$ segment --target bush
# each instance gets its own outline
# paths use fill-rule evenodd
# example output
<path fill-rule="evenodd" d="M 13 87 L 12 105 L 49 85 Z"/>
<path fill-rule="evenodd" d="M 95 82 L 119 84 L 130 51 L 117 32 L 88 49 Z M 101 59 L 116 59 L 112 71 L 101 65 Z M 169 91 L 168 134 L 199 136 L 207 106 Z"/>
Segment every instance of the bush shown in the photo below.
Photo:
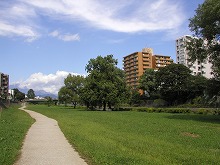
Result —
<path fill-rule="evenodd" d="M 131 111 L 132 109 L 133 108 L 127 107 L 122 107 L 124 108 L 121 107 L 119 108 L 114 108 L 113 111 Z"/>
<path fill-rule="evenodd" d="M 165 100 L 161 99 L 157 99 L 153 101 L 153 107 L 163 107 L 168 105 L 168 104 Z"/>
<path fill-rule="evenodd" d="M 209 114 L 214 115 L 220 115 L 220 111 L 219 109 L 207 108 L 199 108 L 195 109 L 195 108 L 192 109 L 188 108 L 163 108 L 149 107 L 151 108 L 145 107 L 141 107 L 137 108 L 129 109 L 130 110 L 140 112 L 146 112 L 150 113 L 154 112 L 159 113 L 191 113 L 207 115 Z"/>

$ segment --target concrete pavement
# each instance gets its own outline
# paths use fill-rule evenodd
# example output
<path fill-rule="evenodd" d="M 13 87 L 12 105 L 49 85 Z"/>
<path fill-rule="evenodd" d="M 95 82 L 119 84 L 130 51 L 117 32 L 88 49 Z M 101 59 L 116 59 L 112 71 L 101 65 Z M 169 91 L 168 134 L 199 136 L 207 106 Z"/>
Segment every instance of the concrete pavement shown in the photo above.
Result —
<path fill-rule="evenodd" d="M 60 129 L 56 120 L 47 117 L 34 111 L 26 110 L 25 105 L 20 109 L 25 111 L 30 114 L 30 116 L 36 120 L 36 121 L 31 127 L 28 132 L 24 141 L 23 147 L 22 147 L 20 159 L 14 164 L 17 165 L 85 165 L 87 164 L 72 147 L 68 142 Z"/>

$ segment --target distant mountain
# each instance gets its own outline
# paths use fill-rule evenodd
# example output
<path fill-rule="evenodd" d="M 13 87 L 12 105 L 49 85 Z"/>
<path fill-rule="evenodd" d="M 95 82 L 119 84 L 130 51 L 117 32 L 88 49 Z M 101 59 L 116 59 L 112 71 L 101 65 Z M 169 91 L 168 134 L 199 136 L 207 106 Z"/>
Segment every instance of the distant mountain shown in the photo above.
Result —
<path fill-rule="evenodd" d="M 23 88 L 21 88 L 19 87 L 19 83 L 15 84 L 13 84 L 8 87 L 11 89 L 15 89 L 16 88 L 20 91 L 26 94 L 27 94 L 27 93 L 29 89 L 27 87 Z"/>
<path fill-rule="evenodd" d="M 52 98 L 57 98 L 58 96 L 54 94 L 47 92 L 43 90 L 38 90 L 40 91 L 35 91 L 35 95 L 37 96 L 44 97 L 48 96 Z"/>
<path fill-rule="evenodd" d="M 48 96 L 55 99 L 55 98 L 59 97 L 57 95 L 47 92 L 43 90 L 39 90 L 37 91 L 36 89 L 36 91 L 33 89 L 35 93 L 35 95 L 40 97 L 44 97 Z M 8 87 L 11 89 L 12 89 L 16 88 L 20 91 L 26 94 L 27 94 L 27 93 L 29 89 L 27 87 L 21 88 L 20 89 L 19 84 L 13 84 Z"/>

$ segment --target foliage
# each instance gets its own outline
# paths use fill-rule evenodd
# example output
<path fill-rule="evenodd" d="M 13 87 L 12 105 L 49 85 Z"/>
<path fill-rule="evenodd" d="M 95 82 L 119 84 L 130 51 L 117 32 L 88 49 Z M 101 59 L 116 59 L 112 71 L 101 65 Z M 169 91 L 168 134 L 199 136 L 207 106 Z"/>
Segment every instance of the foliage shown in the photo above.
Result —
<path fill-rule="evenodd" d="M 48 96 L 44 98 L 48 101 L 46 101 L 48 106 L 54 105 L 53 104 L 53 99 L 51 97 Z"/>
<path fill-rule="evenodd" d="M 192 63 L 196 61 L 197 60 L 201 61 L 199 62 L 204 62 L 205 59 L 206 61 L 207 55 L 207 48 L 206 50 L 207 45 L 202 38 L 195 38 L 191 37 L 193 38 L 188 38 L 188 40 L 186 42 L 186 48 L 188 52 L 187 52 L 189 56 L 189 62 L 193 62 Z"/>
<path fill-rule="evenodd" d="M 87 111 L 65 107 L 30 106 L 29 109 L 33 109 L 57 120 L 68 141 L 75 147 L 82 157 L 86 158 L 89 164 L 103 165 L 104 164 L 134 164 L 138 165 L 155 164 L 219 164 L 220 158 L 219 141 L 218 141 L 220 134 L 219 126 L 220 116 L 214 115 L 181 114 L 177 113 L 152 113 L 126 112 L 113 112 Z"/>
<path fill-rule="evenodd" d="M 195 98 L 200 96 L 204 96 L 205 95 L 205 91 L 207 87 L 207 85 L 208 79 L 203 76 L 199 75 L 194 75 L 196 76 L 191 76 L 189 82 L 188 82 L 190 86 L 189 87 L 190 92 L 188 98 L 189 99 L 193 100 Z"/>
<path fill-rule="evenodd" d="M 120 69 L 116 67 L 117 63 L 117 60 L 113 58 L 113 55 L 108 55 L 104 57 L 100 56 L 99 56 L 95 59 L 90 59 L 87 65 L 86 66 L 86 70 L 89 75 L 87 76 L 84 88 L 82 90 L 82 94 L 81 98 L 83 99 L 86 104 L 92 108 L 96 106 L 104 107 L 103 108 L 103 110 L 107 110 L 106 109 L 107 104 L 110 109 L 118 104 L 124 101 L 125 101 L 128 96 L 128 93 L 126 85 L 124 76 L 124 72 Z"/>
<path fill-rule="evenodd" d="M 139 107 L 137 108 L 133 108 L 132 111 L 142 112 L 146 112 L 153 113 L 151 112 L 158 113 L 190 113 L 195 114 L 212 115 L 220 115 L 220 110 L 212 108 L 192 108 L 186 107 L 188 108 L 182 107 L 165 108 L 150 107 L 150 108 L 143 107 Z"/>
<path fill-rule="evenodd" d="M 129 101 L 130 105 L 132 105 L 136 106 L 140 105 L 141 101 L 141 96 L 139 92 L 135 90 L 132 90 L 131 92 L 131 96 Z"/>
<path fill-rule="evenodd" d="M 181 64 L 172 64 L 160 69 L 156 74 L 156 77 L 158 85 L 158 88 L 161 94 L 162 98 L 168 102 L 172 105 L 173 104 L 182 103 L 186 102 L 189 91 L 189 82 L 191 76 L 190 72 L 191 73 L 190 69 L 185 66 Z"/>
<path fill-rule="evenodd" d="M 71 102 L 73 103 L 75 109 L 76 105 L 80 102 L 80 94 L 84 85 L 85 78 L 83 76 L 77 75 L 73 75 L 69 74 L 64 80 L 65 87 L 71 90 L 72 92 L 72 98 Z"/>
<path fill-rule="evenodd" d="M 163 107 L 167 106 L 167 102 L 165 100 L 161 99 L 155 99 L 153 103 L 153 106 L 156 107 Z"/>
<path fill-rule="evenodd" d="M 16 88 L 12 90 L 14 90 L 14 100 L 17 101 L 21 101 L 25 99 L 25 94 L 21 92 Z"/>
<path fill-rule="evenodd" d="M 219 101 L 220 95 L 220 81 L 214 78 L 213 78 L 211 79 L 210 79 L 207 81 L 205 93 L 205 101 L 204 103 L 209 105 L 212 106 L 216 107 L 220 107 L 220 99 Z"/>
<path fill-rule="evenodd" d="M 10 107 L 9 109 L 5 110 L 2 111 L 0 117 L 0 164 L 3 165 L 10 165 L 14 163 L 19 154 L 22 144 L 23 141 L 27 132 L 34 120 L 26 113 L 17 109 L 19 107 Z"/>
<path fill-rule="evenodd" d="M 145 95 L 147 95 L 147 97 L 152 98 L 152 97 L 157 90 L 157 86 L 156 81 L 157 83 L 156 76 L 156 71 L 153 70 L 155 69 L 146 69 L 144 73 L 140 78 L 139 83 L 140 83 L 139 88 L 143 90 Z"/>
<path fill-rule="evenodd" d="M 58 98 L 60 103 L 64 103 L 65 105 L 66 107 L 67 105 L 67 103 L 71 103 L 73 95 L 73 93 L 71 89 L 70 89 L 65 86 L 63 88 L 62 86 L 58 93 Z"/>
<path fill-rule="evenodd" d="M 33 89 L 29 89 L 27 93 L 27 97 L 30 99 L 34 99 L 35 97 L 35 93 Z"/>
<path fill-rule="evenodd" d="M 220 42 L 220 1 L 218 0 L 205 0 L 204 4 L 199 5 L 193 18 L 190 19 L 190 23 L 189 26 L 191 31 L 195 33 L 195 35 L 200 39 L 193 39 L 188 43 L 189 47 L 187 48 L 189 51 L 189 55 L 194 62 L 196 58 L 202 61 L 208 58 L 211 62 L 213 65 L 213 71 L 215 75 L 216 78 L 220 78 Z"/>

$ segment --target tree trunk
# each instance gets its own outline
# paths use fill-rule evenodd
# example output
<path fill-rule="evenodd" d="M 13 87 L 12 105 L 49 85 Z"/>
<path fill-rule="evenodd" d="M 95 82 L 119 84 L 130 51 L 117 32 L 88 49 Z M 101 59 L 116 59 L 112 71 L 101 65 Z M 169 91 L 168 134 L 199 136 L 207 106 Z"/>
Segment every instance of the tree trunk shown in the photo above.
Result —
<path fill-rule="evenodd" d="M 75 110 L 77 103 L 77 102 L 73 102 L 74 108 Z"/>
<path fill-rule="evenodd" d="M 104 100 L 103 105 L 103 111 L 106 111 L 106 102 Z"/>

